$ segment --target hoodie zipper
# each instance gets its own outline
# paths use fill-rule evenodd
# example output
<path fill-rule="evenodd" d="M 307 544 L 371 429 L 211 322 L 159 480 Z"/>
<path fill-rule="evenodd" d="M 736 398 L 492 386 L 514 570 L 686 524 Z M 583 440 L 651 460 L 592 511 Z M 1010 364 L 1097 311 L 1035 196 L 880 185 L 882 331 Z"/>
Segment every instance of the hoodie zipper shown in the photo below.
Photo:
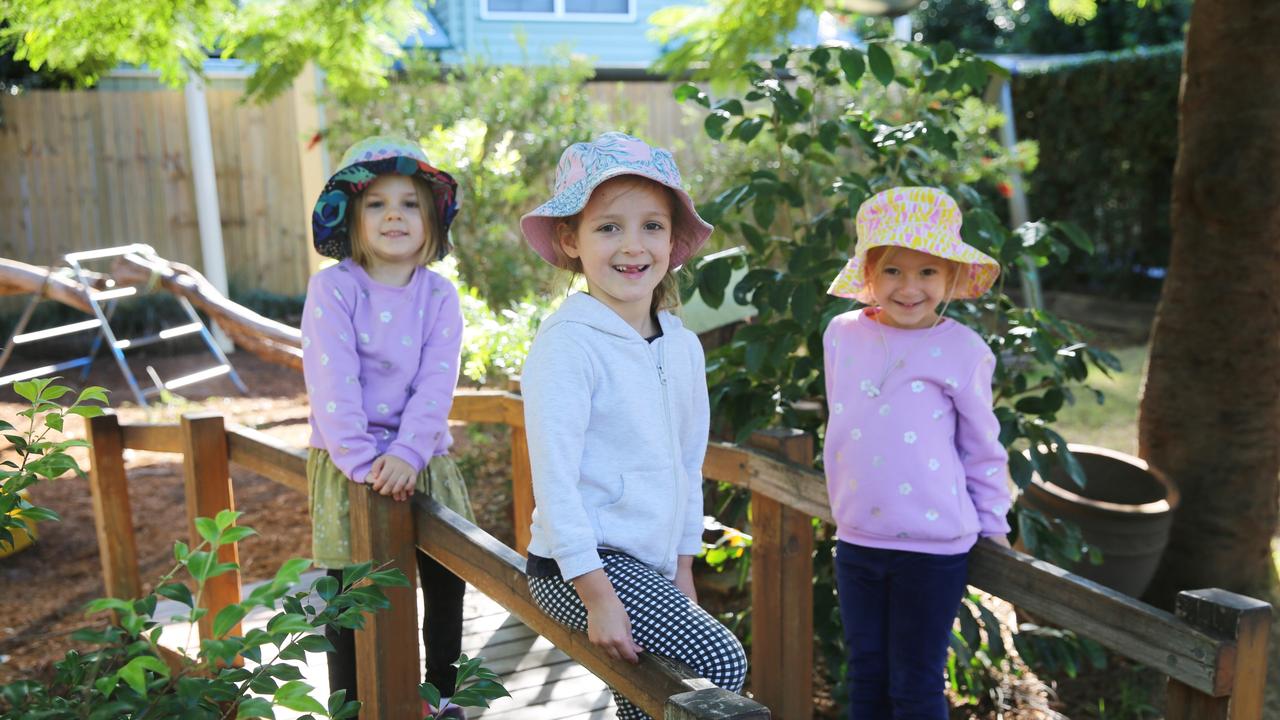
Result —
<path fill-rule="evenodd" d="M 661 337 L 654 341 L 657 346 L 657 361 L 656 366 L 663 400 L 664 418 L 666 425 L 672 469 L 676 480 L 676 509 L 672 519 L 674 528 L 682 528 L 680 520 L 685 513 L 686 492 L 680 480 L 681 475 L 679 458 L 676 450 L 677 446 L 672 419 L 665 362 L 665 337 Z M 664 559 L 665 563 L 673 558 L 678 542 L 679 532 L 669 532 L 669 540 Z"/>

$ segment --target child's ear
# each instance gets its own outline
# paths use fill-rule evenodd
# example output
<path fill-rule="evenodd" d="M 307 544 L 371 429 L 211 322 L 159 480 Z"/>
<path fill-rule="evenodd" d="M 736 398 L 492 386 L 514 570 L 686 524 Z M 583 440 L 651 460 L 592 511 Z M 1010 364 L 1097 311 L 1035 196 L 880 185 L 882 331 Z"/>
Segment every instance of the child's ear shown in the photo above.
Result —
<path fill-rule="evenodd" d="M 556 224 L 556 237 L 562 253 L 572 259 L 577 259 L 580 254 L 577 247 L 577 243 L 576 232 L 566 223 L 562 222 Z"/>

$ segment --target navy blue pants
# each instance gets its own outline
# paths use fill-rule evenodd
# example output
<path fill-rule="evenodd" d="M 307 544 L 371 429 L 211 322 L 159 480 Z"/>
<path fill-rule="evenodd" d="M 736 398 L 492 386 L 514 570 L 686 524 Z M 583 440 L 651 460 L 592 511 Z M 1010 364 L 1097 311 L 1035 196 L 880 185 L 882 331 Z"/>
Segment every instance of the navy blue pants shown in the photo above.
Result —
<path fill-rule="evenodd" d="M 966 586 L 968 554 L 939 555 L 864 547 L 838 541 L 836 551 L 836 576 L 840 608 L 848 656 L 849 720 L 947 720 L 949 711 L 944 694 L 944 671 L 951 630 Z"/>

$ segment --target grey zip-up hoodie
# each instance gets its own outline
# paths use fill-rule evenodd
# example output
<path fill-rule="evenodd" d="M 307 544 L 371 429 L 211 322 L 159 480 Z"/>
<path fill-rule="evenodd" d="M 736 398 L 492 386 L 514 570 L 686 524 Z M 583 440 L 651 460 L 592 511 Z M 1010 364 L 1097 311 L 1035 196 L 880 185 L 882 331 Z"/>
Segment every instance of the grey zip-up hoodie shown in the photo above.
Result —
<path fill-rule="evenodd" d="M 709 411 L 703 351 L 696 336 L 667 311 L 657 313 L 663 335 L 650 344 L 609 307 L 584 292 L 569 296 L 558 310 L 543 322 L 523 368 L 522 388 L 536 508 L 533 515 L 529 553 L 555 559 L 563 577 L 570 580 L 602 566 L 597 549 L 626 552 L 667 577 L 674 579 L 678 555 L 695 555 L 699 551 L 702 528 L 702 466 L 708 441 Z"/>

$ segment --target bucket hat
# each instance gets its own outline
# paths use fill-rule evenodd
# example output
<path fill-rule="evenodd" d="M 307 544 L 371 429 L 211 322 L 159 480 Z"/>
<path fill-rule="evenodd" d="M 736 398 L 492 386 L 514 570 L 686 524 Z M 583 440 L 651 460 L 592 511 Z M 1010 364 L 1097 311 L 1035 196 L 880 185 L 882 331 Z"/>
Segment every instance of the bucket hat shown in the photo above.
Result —
<path fill-rule="evenodd" d="M 392 136 L 375 136 L 359 141 L 347 150 L 339 163 L 339 168 L 327 181 L 314 207 L 312 217 L 313 240 L 316 251 L 323 256 L 341 260 L 353 254 L 348 230 L 348 213 L 352 199 L 382 175 L 395 174 L 421 178 L 432 188 L 437 214 L 445 240 L 441 245 L 438 258 L 443 258 L 449 251 L 448 230 L 457 212 L 457 183 L 449 174 L 431 165 L 422 147 L 404 138 Z"/>
<path fill-rule="evenodd" d="M 623 175 L 634 175 L 650 179 L 672 190 L 678 200 L 673 220 L 670 264 L 672 268 L 680 267 L 703 245 L 714 229 L 699 216 L 689 195 L 683 188 L 679 171 L 670 152 L 664 149 L 652 147 L 638 138 L 619 132 L 607 132 L 589 142 L 574 143 L 563 152 L 557 168 L 552 198 L 521 218 L 520 225 L 527 242 L 546 261 L 558 267 L 565 267 L 556 239 L 556 225 L 562 219 L 581 212 L 595 188 L 605 181 Z"/>
<path fill-rule="evenodd" d="M 990 289 L 1001 271 L 998 261 L 964 242 L 960 237 L 961 213 L 954 199 L 939 189 L 927 187 L 895 187 L 876 194 L 862 203 L 856 216 L 857 241 L 854 253 L 828 289 L 829 294 L 871 304 L 873 300 L 866 274 L 868 250 L 876 247 L 893 246 L 915 250 L 959 263 L 962 269 L 955 283 L 954 299 L 979 297 Z"/>

